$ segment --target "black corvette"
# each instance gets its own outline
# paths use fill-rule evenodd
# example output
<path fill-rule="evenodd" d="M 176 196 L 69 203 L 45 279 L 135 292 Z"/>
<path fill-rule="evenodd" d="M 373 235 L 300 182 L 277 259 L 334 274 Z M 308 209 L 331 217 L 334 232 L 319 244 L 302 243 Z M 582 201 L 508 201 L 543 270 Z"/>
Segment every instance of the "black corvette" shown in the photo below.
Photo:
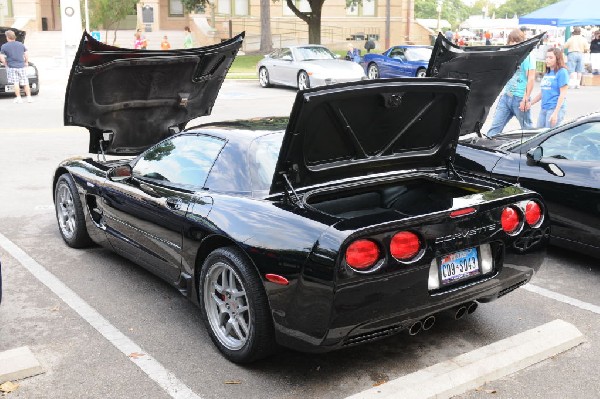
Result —
<path fill-rule="evenodd" d="M 241 43 L 242 35 L 212 47 L 164 52 L 126 50 L 105 46 L 84 34 L 70 77 L 65 100 L 65 124 L 86 126 L 90 132 L 90 150 L 99 153 L 98 159 L 82 158 L 66 160 L 55 170 L 53 191 L 60 234 L 70 247 L 85 247 L 93 242 L 114 250 L 167 280 L 198 305 L 213 342 L 228 359 L 238 362 L 254 361 L 271 353 L 278 344 L 306 351 L 326 351 L 374 340 L 406 329 L 412 334 L 432 327 L 437 313 L 454 309 L 457 318 L 474 311 L 478 303 L 497 299 L 529 281 L 542 262 L 548 236 L 548 220 L 543 199 L 532 191 L 471 173 L 456 174 L 452 162 L 459 135 L 481 121 L 474 115 L 485 115 L 498 91 L 530 48 L 521 45 L 496 52 L 465 53 L 448 47 L 438 48 L 434 68 L 441 76 L 452 76 L 450 65 L 465 65 L 465 58 L 482 57 L 482 68 L 501 64 L 484 93 L 474 93 L 473 87 L 483 87 L 480 80 L 441 78 L 374 80 L 299 91 L 289 118 L 266 118 L 207 124 L 179 132 L 188 120 L 209 113 L 222 82 Z M 103 160 L 103 154 L 134 156 Z"/>
<path fill-rule="evenodd" d="M 551 240 L 553 244 L 600 258 L 600 113 L 594 113 L 549 130 L 533 131 L 516 131 L 500 134 L 492 139 L 477 137 L 465 139 L 458 147 L 455 165 L 488 176 L 520 184 L 541 194 L 546 202 L 552 223 Z"/>

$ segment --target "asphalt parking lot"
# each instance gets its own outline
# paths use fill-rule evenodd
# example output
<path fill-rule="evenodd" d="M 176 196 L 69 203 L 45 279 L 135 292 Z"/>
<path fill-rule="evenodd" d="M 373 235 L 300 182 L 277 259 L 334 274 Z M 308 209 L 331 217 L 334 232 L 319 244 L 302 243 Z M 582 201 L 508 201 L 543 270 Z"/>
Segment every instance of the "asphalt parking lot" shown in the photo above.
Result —
<path fill-rule="evenodd" d="M 547 260 L 532 284 L 492 303 L 481 305 L 475 313 L 458 321 L 441 317 L 432 329 L 415 336 L 403 334 L 384 340 L 332 353 L 316 355 L 283 350 L 263 362 L 244 367 L 227 362 L 214 347 L 201 322 L 198 309 L 160 279 L 124 259 L 99 247 L 78 251 L 65 246 L 56 227 L 50 185 L 54 166 L 63 159 L 87 151 L 87 132 L 82 128 L 61 126 L 65 72 L 55 60 L 40 60 L 41 92 L 33 104 L 13 104 L 11 98 L 0 98 L 1 115 L 0 136 L 0 254 L 5 292 L 0 310 L 0 351 L 28 345 L 46 372 L 18 382 L 20 386 L 6 397 L 15 398 L 158 398 L 181 397 L 221 398 L 226 397 L 271 398 L 344 398 L 404 376 L 559 319 L 574 325 L 584 336 L 585 342 L 556 356 L 457 396 L 463 398 L 597 398 L 600 394 L 597 366 L 600 351 L 600 268 L 598 260 L 551 247 Z M 254 81 L 226 81 L 211 116 L 190 123 L 273 115 L 288 116 L 296 91 L 280 88 L 262 89 Z M 600 87 L 583 87 L 569 92 L 567 119 L 596 110 Z M 101 334 L 102 326 L 112 326 L 110 334 Z"/>

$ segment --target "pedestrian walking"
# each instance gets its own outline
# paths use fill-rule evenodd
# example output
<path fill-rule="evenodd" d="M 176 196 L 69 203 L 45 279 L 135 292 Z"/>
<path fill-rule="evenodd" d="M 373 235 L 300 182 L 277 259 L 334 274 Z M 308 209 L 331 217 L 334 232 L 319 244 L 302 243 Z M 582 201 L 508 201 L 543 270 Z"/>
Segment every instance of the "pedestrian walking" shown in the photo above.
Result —
<path fill-rule="evenodd" d="M 371 50 L 375 49 L 375 42 L 370 38 L 368 36 L 365 42 L 364 47 L 367 51 L 367 53 L 370 53 Z"/>
<path fill-rule="evenodd" d="M 560 124 L 564 117 L 566 109 L 566 97 L 569 79 L 569 74 L 566 68 L 563 53 L 559 48 L 549 48 L 546 54 L 546 63 L 547 71 L 540 84 L 541 91 L 532 101 L 533 105 L 541 100 L 541 108 L 538 121 L 538 128 L 548 128 L 556 126 Z"/>
<path fill-rule="evenodd" d="M 187 49 L 188 48 L 193 48 L 194 46 L 194 42 L 190 27 L 189 29 L 189 26 L 185 26 L 184 28 L 185 34 L 184 40 L 183 47 Z"/>
<path fill-rule="evenodd" d="M 589 51 L 590 47 L 586 39 L 581 34 L 581 29 L 578 27 L 574 27 L 572 36 L 564 43 L 564 49 L 568 51 L 567 67 L 570 74 L 571 82 L 569 82 L 569 86 L 579 89 L 584 66 L 583 55 L 584 53 Z"/>
<path fill-rule="evenodd" d="M 7 41 L 0 48 L 0 60 L 6 68 L 7 78 L 8 82 L 13 84 L 16 97 L 13 102 L 22 103 L 21 92 L 20 86 L 24 86 L 24 91 L 27 97 L 27 102 L 31 103 L 33 101 L 31 97 L 31 91 L 27 75 L 28 57 L 28 52 L 24 44 L 16 40 L 16 36 L 15 32 L 11 30 L 7 30 L 5 34 Z"/>
<path fill-rule="evenodd" d="M 530 96 L 533 89 L 535 80 L 536 64 L 533 54 L 529 54 L 521 63 L 512 77 L 505 86 L 499 98 L 492 124 L 487 133 L 487 137 L 492 137 L 502 132 L 502 131 L 512 117 L 516 117 L 519 122 L 522 129 L 528 129 L 532 127 L 532 122 L 530 112 Z M 514 45 L 524 41 L 524 34 L 519 29 L 515 29 L 508 34 L 508 45 Z"/>

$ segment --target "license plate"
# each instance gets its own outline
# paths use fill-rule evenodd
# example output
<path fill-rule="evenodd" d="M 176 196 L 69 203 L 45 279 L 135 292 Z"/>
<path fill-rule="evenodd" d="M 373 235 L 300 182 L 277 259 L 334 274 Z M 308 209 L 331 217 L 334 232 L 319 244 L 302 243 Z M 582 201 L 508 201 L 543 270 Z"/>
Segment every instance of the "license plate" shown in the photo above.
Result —
<path fill-rule="evenodd" d="M 14 85 L 5 85 L 5 92 L 14 92 Z"/>
<path fill-rule="evenodd" d="M 472 277 L 481 273 L 479 265 L 477 250 L 476 248 L 471 248 L 447 255 L 441 258 L 440 266 L 440 277 L 442 285 L 446 285 Z"/>

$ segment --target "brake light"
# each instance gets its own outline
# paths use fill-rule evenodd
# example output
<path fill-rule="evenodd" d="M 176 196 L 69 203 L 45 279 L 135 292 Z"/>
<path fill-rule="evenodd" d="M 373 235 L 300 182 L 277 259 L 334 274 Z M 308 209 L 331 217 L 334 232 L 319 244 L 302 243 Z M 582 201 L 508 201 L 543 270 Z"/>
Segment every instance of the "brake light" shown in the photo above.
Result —
<path fill-rule="evenodd" d="M 540 206 L 537 202 L 533 201 L 529 201 L 526 205 L 525 210 L 525 218 L 527 222 L 530 226 L 535 226 L 541 219 L 542 215 L 542 211 Z"/>
<path fill-rule="evenodd" d="M 511 207 L 507 207 L 502 211 L 501 218 L 501 224 L 503 229 L 506 233 L 511 234 L 515 232 L 518 228 L 521 222 L 519 214 L 515 208 Z"/>
<path fill-rule="evenodd" d="M 351 267 L 355 269 L 362 270 L 366 269 L 374 265 L 380 257 L 380 253 L 378 245 L 374 241 L 363 239 L 359 239 L 350 244 L 346 251 L 346 263 Z"/>
<path fill-rule="evenodd" d="M 418 236 L 414 233 L 406 231 L 402 231 L 395 234 L 392 238 L 390 245 L 390 251 L 393 257 L 399 260 L 409 260 L 413 258 L 420 252 L 421 248 L 421 242 Z"/>
<path fill-rule="evenodd" d="M 464 216 L 472 214 L 476 212 L 476 209 L 472 207 L 468 207 L 470 208 L 466 208 L 453 211 L 450 213 L 450 217 L 453 218 Z"/>

